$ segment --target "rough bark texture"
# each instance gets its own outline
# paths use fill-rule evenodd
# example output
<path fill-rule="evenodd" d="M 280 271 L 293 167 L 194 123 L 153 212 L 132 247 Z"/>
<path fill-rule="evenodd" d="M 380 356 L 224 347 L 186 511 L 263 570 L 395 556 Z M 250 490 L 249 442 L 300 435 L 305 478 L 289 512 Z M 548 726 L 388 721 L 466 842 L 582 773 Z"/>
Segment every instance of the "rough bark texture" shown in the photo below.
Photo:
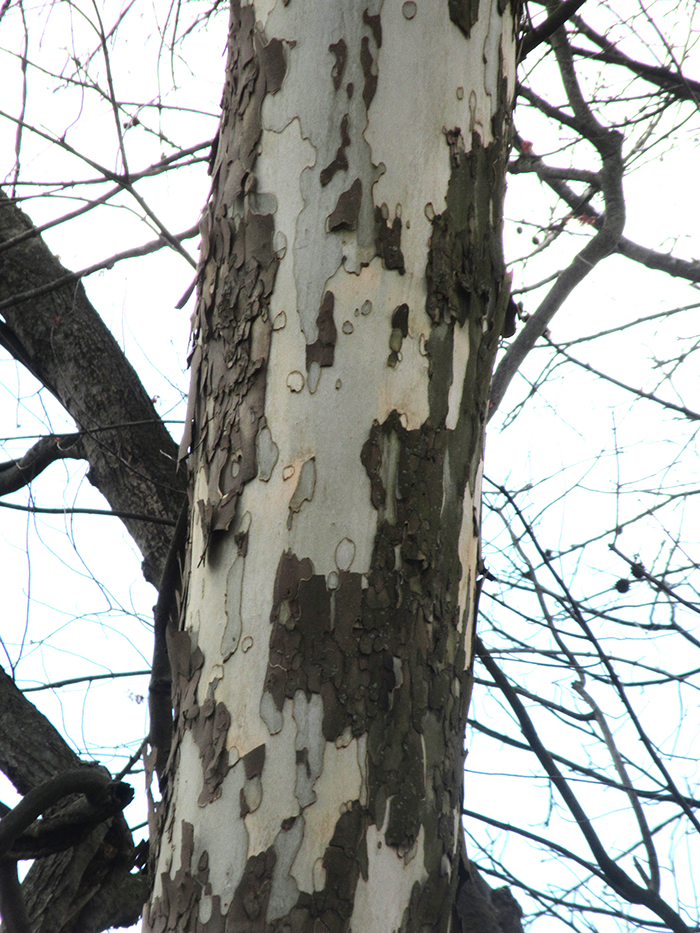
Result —
<path fill-rule="evenodd" d="M 154 894 L 144 919 L 147 931 L 345 931 L 502 930 L 493 899 L 478 891 L 463 854 L 461 818 L 464 727 L 470 691 L 484 429 L 492 366 L 510 295 L 500 244 L 515 53 L 513 11 L 509 3 L 327 3 L 311 12 L 304 3 L 246 5 L 233 0 L 222 123 L 212 163 L 212 195 L 204 218 L 189 414 L 193 512 L 185 613 L 169 634 L 176 721 L 160 823 Z M 494 923 L 473 907 L 480 897 Z"/>
<path fill-rule="evenodd" d="M 135 856 L 134 845 L 124 817 L 119 814 L 100 824 L 81 845 L 64 852 L 36 860 L 22 884 L 22 891 L 33 933 L 97 933 L 112 926 L 133 924 L 138 919 L 147 888 L 145 874 L 133 872 Z M 23 696 L 5 672 L 0 669 L 0 768 L 12 781 L 18 792 L 25 794 L 57 775 L 74 770 L 84 765 L 45 717 Z"/>
<path fill-rule="evenodd" d="M 0 191 L 0 313 L 0 343 L 58 398 L 75 420 L 82 433 L 70 454 L 83 456 L 90 464 L 89 477 L 116 511 L 153 516 L 175 524 L 184 497 L 184 477 L 176 473 L 177 448 L 159 418 L 140 381 L 78 283 L 50 287 L 67 274 L 17 206 Z M 36 860 L 21 887 L 34 933 L 91 933 L 136 922 L 146 895 L 146 875 L 133 871 L 135 853 L 133 840 L 121 813 L 98 826 L 85 841 L 67 851 Z M 81 766 L 81 761 L 54 729 L 2 672 L 0 676 L 0 767 L 23 795 L 46 779 Z M 171 526 L 129 519 L 124 522 L 143 554 L 145 578 L 158 585 L 172 531 Z M 52 449 L 56 439 L 45 439 L 16 466 L 3 464 L 4 492 L 19 487 L 52 460 L 67 454 Z M 16 298 L 33 290 L 37 293 L 28 301 Z"/>
<path fill-rule="evenodd" d="M 6 323 L 0 322 L 0 343 L 58 398 L 81 430 L 83 448 L 90 467 L 88 477 L 115 510 L 168 519 L 175 523 L 182 504 L 185 480 L 176 473 L 177 449 L 136 374 L 86 296 L 82 284 L 75 281 L 25 300 L 16 297 L 49 286 L 66 275 L 66 271 L 39 236 L 26 236 L 33 228 L 30 219 L 0 190 L 0 311 Z M 168 548 L 169 534 L 161 525 L 125 518 L 125 525 L 143 554 L 145 578 L 158 586 Z"/>

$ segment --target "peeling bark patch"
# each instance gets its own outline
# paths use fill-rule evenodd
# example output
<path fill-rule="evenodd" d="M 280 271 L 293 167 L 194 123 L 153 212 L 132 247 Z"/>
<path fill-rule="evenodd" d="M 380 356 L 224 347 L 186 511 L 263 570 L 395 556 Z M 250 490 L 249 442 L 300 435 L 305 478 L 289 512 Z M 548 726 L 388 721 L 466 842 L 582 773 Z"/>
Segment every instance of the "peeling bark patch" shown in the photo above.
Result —
<path fill-rule="evenodd" d="M 468 316 L 486 318 L 495 284 L 501 281 L 503 276 L 500 217 L 504 183 L 497 173 L 502 170 L 503 147 L 481 145 L 479 134 L 473 133 L 471 151 L 465 153 L 460 129 L 445 131 L 452 168 L 446 199 L 447 209 L 432 219 L 432 231 L 427 269 L 428 291 L 426 311 L 435 324 L 455 320 L 462 326 Z"/>
<path fill-rule="evenodd" d="M 470 36 L 471 30 L 477 21 L 479 16 L 479 0 L 448 0 L 448 4 L 450 19 L 457 25 L 468 39 Z"/>
<path fill-rule="evenodd" d="M 362 94 L 365 107 L 368 110 L 375 95 L 378 81 L 378 75 L 373 72 L 374 60 L 369 48 L 369 37 L 363 36 L 361 42 L 360 61 L 364 76 L 364 84 Z"/>
<path fill-rule="evenodd" d="M 302 506 L 304 501 L 311 501 L 314 493 L 316 481 L 316 472 L 315 459 L 313 457 L 304 462 L 301 468 L 296 488 L 290 500 L 287 524 L 289 530 L 292 524 L 293 514 L 299 512 Z"/>
<path fill-rule="evenodd" d="M 332 589 L 321 574 L 299 578 L 302 561 L 287 552 L 280 564 L 277 580 L 287 579 L 287 586 L 275 585 L 266 690 L 278 710 L 301 691 L 308 699 L 319 693 L 323 703 L 322 733 L 327 742 L 342 743 L 349 736 L 367 735 L 369 800 L 366 812 L 372 824 L 384 827 L 385 840 L 402 858 L 411 858 L 420 831 L 426 833 L 427 872 L 456 851 L 454 808 L 459 806 L 459 770 L 462 766 L 461 732 L 466 714 L 464 685 L 454 672 L 464 670 L 464 649 L 455 621 L 459 565 L 455 556 L 456 544 L 445 539 L 441 523 L 447 432 L 427 427 L 412 431 L 404 430 L 395 411 L 384 424 L 375 424 L 363 451 L 363 461 L 369 473 L 374 503 L 382 505 L 392 496 L 394 521 L 380 520 L 370 571 L 364 576 L 346 571 L 352 548 L 349 541 L 337 549 L 339 571 Z M 425 887 L 415 909 L 425 923 L 445 893 Z M 386 457 L 395 456 L 395 481 L 388 482 Z M 297 767 L 309 768 L 305 747 L 297 757 Z"/>
<path fill-rule="evenodd" d="M 406 931 L 446 930 L 459 828 L 453 816 L 460 804 L 463 730 L 467 711 L 468 679 L 464 641 L 458 622 L 458 594 L 461 568 L 457 554 L 460 522 L 445 521 L 443 501 L 457 509 L 445 488 L 451 432 L 429 424 L 408 432 L 402 425 L 399 413 L 394 411 L 384 423 L 374 423 L 361 455 L 370 480 L 372 500 L 380 515 L 369 572 L 350 573 L 352 545 L 349 540 L 338 543 L 333 581 L 313 572 L 312 564 L 287 551 L 280 560 L 274 591 L 265 692 L 271 707 L 281 712 L 287 699 L 294 701 L 295 713 L 312 712 L 317 696 L 322 701 L 322 739 L 340 746 L 363 736 L 367 750 L 367 799 L 343 815 L 317 875 L 323 892 L 300 893 L 296 906 L 286 916 L 292 930 L 297 909 L 310 912 L 298 919 L 300 931 L 329 901 L 318 899 L 347 892 L 333 879 L 349 877 L 351 888 L 367 870 L 363 865 L 367 825 L 381 826 L 384 842 L 406 863 L 420 850 L 428 880 L 415 886 L 406 920 Z M 296 759 L 299 795 L 309 802 L 316 770 L 301 718 Z M 408 332 L 408 311 L 399 305 L 391 319 L 398 332 Z M 341 912 L 332 929 L 347 931 Z M 461 492 L 464 496 L 468 471 L 465 467 Z"/>
<path fill-rule="evenodd" d="M 338 171 L 347 171 L 349 166 L 347 157 L 344 150 L 350 145 L 351 141 L 348 130 L 349 122 L 349 116 L 346 112 L 342 119 L 340 128 L 341 134 L 341 143 L 336 152 L 334 160 L 325 168 L 320 172 L 320 181 L 322 188 L 327 185 Z"/>
<path fill-rule="evenodd" d="M 181 828 L 180 867 L 172 877 L 166 872 L 160 875 L 162 893 L 144 908 L 144 929 L 148 929 L 150 933 L 163 933 L 176 929 L 196 930 L 200 933 L 226 933 L 226 916 L 222 914 L 220 896 L 210 894 L 211 888 L 208 882 L 208 853 L 204 851 L 200 857 L 197 869 L 193 871 L 192 862 L 194 850 L 194 826 L 186 821 L 182 821 Z M 204 900 L 207 905 L 205 911 L 201 910 Z"/>
<path fill-rule="evenodd" d="M 377 49 L 381 48 L 382 42 L 382 31 L 380 15 L 379 14 L 373 15 L 370 14 L 368 9 L 363 10 L 363 23 L 369 27 L 372 33 Z"/>
<path fill-rule="evenodd" d="M 503 330 L 508 302 L 502 250 L 502 208 L 505 185 L 506 137 L 505 78 L 499 88 L 499 108 L 494 118 L 495 143 L 484 147 L 478 134 L 472 133 L 471 150 L 467 154 L 459 127 L 445 132 L 450 154 L 451 173 L 446 198 L 446 210 L 432 219 L 432 232 L 426 270 L 427 286 L 426 310 L 434 325 L 427 347 L 431 364 L 429 394 L 431 422 L 443 425 L 448 417 L 455 428 L 450 433 L 444 521 L 450 525 L 461 521 L 462 491 L 466 483 L 473 496 L 480 459 L 491 372 L 500 334 Z M 468 358 L 464 372 L 458 375 L 463 384 L 453 386 L 453 361 L 457 339 L 466 340 L 457 330 L 468 326 Z"/>
<path fill-rule="evenodd" d="M 392 328 L 389 340 L 390 353 L 387 360 L 387 366 L 394 368 L 400 360 L 400 354 L 403 340 L 408 336 L 408 320 L 409 308 L 407 304 L 403 303 L 395 309 L 392 315 L 391 324 Z"/>
<path fill-rule="evenodd" d="M 274 215 L 259 209 L 264 202 L 258 194 L 254 167 L 262 131 L 261 110 L 265 95 L 276 93 L 282 85 L 286 69 L 283 43 L 275 38 L 266 45 L 255 29 L 255 9 L 232 0 L 226 81 L 222 104 L 222 119 L 211 163 L 212 193 L 201 223 L 202 246 L 198 275 L 198 300 L 193 320 L 194 348 L 187 422 L 180 455 L 195 447 L 207 481 L 206 495 L 197 505 L 206 544 L 212 532 L 227 529 L 233 519 L 241 489 L 258 473 L 256 439 L 264 410 L 266 371 L 270 342 L 269 304 L 279 261 L 274 245 Z"/>
<path fill-rule="evenodd" d="M 344 229 L 356 230 L 360 211 L 362 196 L 362 181 L 356 177 L 349 189 L 340 194 L 335 208 L 328 218 L 328 232 L 333 232 Z"/>
<path fill-rule="evenodd" d="M 286 383 L 291 392 L 298 393 L 302 391 L 305 383 L 303 374 L 296 369 L 288 374 Z"/>
<path fill-rule="evenodd" d="M 208 697 L 201 706 L 200 713 L 192 727 L 193 736 L 199 748 L 204 774 L 204 785 L 197 802 L 201 808 L 221 796 L 221 786 L 230 768 L 229 761 L 229 753 L 226 747 L 226 741 L 231 721 L 230 714 L 223 703 L 214 701 L 212 697 Z"/>
<path fill-rule="evenodd" d="M 256 439 L 257 461 L 258 473 L 259 479 L 264 482 L 269 481 L 279 456 L 279 452 L 278 445 L 273 441 L 270 429 L 266 425 L 259 430 Z"/>
<path fill-rule="evenodd" d="M 200 706 L 197 702 L 197 694 L 204 662 L 204 656 L 201 650 L 194 642 L 191 633 L 170 631 L 167 635 L 168 641 L 168 651 L 173 673 L 173 702 L 175 726 L 175 746 L 180 743 L 184 729 L 190 729 L 194 740 L 198 747 L 203 770 L 203 787 L 198 800 L 199 806 L 203 806 L 221 796 L 221 786 L 230 768 L 226 741 L 231 721 L 230 715 L 224 704 L 213 699 L 213 692 L 218 681 L 214 680 L 209 684 L 207 697 Z"/>
<path fill-rule="evenodd" d="M 300 560 L 290 551 L 286 551 L 282 556 L 277 570 L 273 594 L 274 601 L 294 602 L 297 598 L 299 586 L 302 581 L 309 580 L 313 574 L 313 565 L 310 559 L 306 558 Z"/>
<path fill-rule="evenodd" d="M 242 761 L 245 772 L 245 781 L 240 793 L 240 815 L 243 819 L 247 814 L 255 811 L 262 801 L 263 790 L 262 777 L 266 753 L 266 746 L 262 744 L 243 756 Z"/>
<path fill-rule="evenodd" d="M 402 222 L 400 217 L 395 217 L 390 228 L 388 224 L 388 210 L 386 213 L 381 207 L 377 206 L 375 212 L 376 231 L 375 236 L 375 246 L 377 255 L 381 258 L 386 269 L 391 270 L 396 269 L 402 276 L 405 272 L 404 258 L 401 248 L 401 236 Z"/>
<path fill-rule="evenodd" d="M 310 370 L 311 364 L 315 362 L 321 367 L 329 367 L 334 365 L 334 352 L 337 339 L 337 330 L 333 315 L 335 300 L 333 292 L 329 290 L 324 295 L 316 320 L 318 335 L 316 341 L 312 344 L 307 344 L 306 351 L 306 363 L 307 371 Z"/>
<path fill-rule="evenodd" d="M 265 75 L 267 93 L 274 94 L 278 92 L 282 86 L 286 71 L 286 65 L 283 44 L 281 40 L 273 38 L 269 43 L 262 48 L 260 54 L 263 71 Z"/>
<path fill-rule="evenodd" d="M 334 90 L 338 91 L 341 85 L 345 69 L 347 57 L 347 43 L 341 38 L 337 42 L 330 45 L 329 50 L 335 58 L 334 64 L 331 70 L 331 74 Z"/>
<path fill-rule="evenodd" d="M 199 715 L 199 706 L 196 700 L 197 690 L 205 657 L 199 647 L 193 644 L 190 633 L 169 630 L 166 634 L 168 646 L 168 652 L 173 674 L 173 703 L 175 717 L 179 724 L 192 721 Z"/>
<path fill-rule="evenodd" d="M 313 892 L 299 892 L 288 871 L 300 843 L 303 821 L 298 817 L 284 821 L 274 846 L 248 859 L 226 915 L 222 915 L 220 896 L 211 896 L 207 870 L 208 856 L 193 870 L 194 826 L 183 821 L 180 867 L 172 877 L 166 873 L 161 874 L 162 893 L 147 909 L 146 919 L 150 933 L 165 933 L 169 930 L 187 930 L 202 933 L 284 933 L 347 933 L 359 876 L 367 877 L 366 817 L 355 802 L 339 819 L 322 859 L 322 870 L 317 873 L 324 886 Z"/>
<path fill-rule="evenodd" d="M 242 933 L 264 933 L 267 929 L 266 917 L 272 882 L 272 875 L 276 860 L 275 850 L 271 848 L 248 859 L 241 880 L 236 889 L 228 912 L 226 929 Z"/>
<path fill-rule="evenodd" d="M 336 567 L 341 571 L 348 571 L 350 568 L 354 559 L 356 550 L 355 543 L 350 539 L 346 537 L 341 540 L 337 546 L 335 552 L 335 557 Z"/>

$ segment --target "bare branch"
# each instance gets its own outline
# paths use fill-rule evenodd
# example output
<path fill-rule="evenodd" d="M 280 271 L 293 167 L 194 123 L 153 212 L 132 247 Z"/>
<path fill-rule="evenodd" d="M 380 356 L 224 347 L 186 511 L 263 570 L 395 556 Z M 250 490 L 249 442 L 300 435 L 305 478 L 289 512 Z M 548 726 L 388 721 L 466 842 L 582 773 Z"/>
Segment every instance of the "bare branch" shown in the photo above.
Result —
<path fill-rule="evenodd" d="M 71 507 L 55 508 L 49 508 L 34 506 L 25 506 L 12 503 L 0 502 L 0 508 L 39 514 L 48 514 L 59 515 L 78 514 L 95 515 L 120 518 L 125 521 L 130 520 L 149 523 L 157 525 L 174 526 L 175 522 L 170 519 L 133 512 Z"/>
<path fill-rule="evenodd" d="M 545 21 L 532 31 L 525 34 L 521 42 L 518 61 L 522 62 L 529 53 L 546 40 L 558 29 L 571 19 L 579 8 L 584 4 L 585 0 L 565 0 Z"/>
<path fill-rule="evenodd" d="M 69 435 L 49 436 L 42 439 L 36 444 L 19 460 L 13 460 L 0 464 L 0 496 L 4 496 L 26 486 L 47 467 L 56 460 L 69 458 L 74 459 L 86 459 L 79 433 Z"/>

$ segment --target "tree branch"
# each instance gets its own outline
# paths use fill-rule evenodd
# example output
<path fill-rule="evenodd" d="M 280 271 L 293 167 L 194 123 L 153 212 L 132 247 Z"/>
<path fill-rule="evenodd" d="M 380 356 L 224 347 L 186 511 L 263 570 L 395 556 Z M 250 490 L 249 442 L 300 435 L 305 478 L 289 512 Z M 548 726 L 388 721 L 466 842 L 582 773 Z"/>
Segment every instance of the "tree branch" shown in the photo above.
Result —
<path fill-rule="evenodd" d="M 27 859 L 57 852 L 75 845 L 71 830 L 75 826 L 85 823 L 89 829 L 120 811 L 133 799 L 133 791 L 129 784 L 112 782 L 109 772 L 97 766 L 86 765 L 79 769 L 63 772 L 43 782 L 28 792 L 16 806 L 0 819 L 0 858 Z M 53 818 L 47 818 L 32 826 L 41 815 L 64 798 L 77 793 L 86 795 L 89 806 L 65 813 Z"/>
<path fill-rule="evenodd" d="M 115 926 L 117 917 L 131 918 L 128 923 L 135 923 L 146 895 L 146 878 L 132 875 L 134 846 L 123 815 L 119 813 L 95 828 L 84 842 L 65 853 L 36 860 L 21 886 L 33 933 L 70 933 L 76 920 L 86 911 L 98 914 L 108 907 L 111 912 L 104 926 L 92 926 L 93 931 Z M 0 667 L 0 768 L 25 798 L 34 789 L 66 772 L 89 770 L 46 718 L 22 694 L 8 675 Z M 83 881 L 93 874 L 92 894 L 86 899 Z M 11 879 L 4 886 L 6 896 L 13 898 Z"/>
<path fill-rule="evenodd" d="M 20 459 L 0 463 L 0 497 L 22 488 L 27 485 L 52 463 L 60 459 L 85 459 L 85 453 L 82 447 L 80 434 L 71 434 L 67 435 L 52 435 L 42 438 Z"/>
<path fill-rule="evenodd" d="M 609 857 L 577 799 L 549 754 L 542 744 L 531 720 L 507 679 L 477 636 L 475 642 L 477 655 L 503 693 L 520 724 L 523 734 L 576 821 L 609 885 L 621 896 L 630 902 L 644 905 L 665 922 L 674 933 L 690 933 L 690 929 L 676 912 L 655 892 L 636 884 L 617 863 Z"/>
<path fill-rule="evenodd" d="M 521 42 L 518 61 L 522 62 L 528 54 L 552 35 L 558 29 L 574 16 L 577 11 L 586 0 L 565 0 L 558 9 L 551 14 L 547 19 L 536 28 L 525 34 Z"/>
<path fill-rule="evenodd" d="M 114 513 L 122 513 L 124 523 L 143 554 L 145 577 L 157 587 L 161 576 L 170 537 L 160 525 L 134 516 L 148 516 L 174 524 L 182 505 L 186 476 L 176 471 L 177 449 L 131 365 L 87 298 L 82 285 L 67 272 L 37 235 L 17 243 L 17 237 L 34 230 L 30 220 L 0 191 L 0 243 L 15 240 L 15 247 L 0 253 L 0 300 L 5 318 L 0 335 L 3 344 L 57 397 L 81 429 L 83 449 L 91 467 L 87 476 L 107 499 Z M 36 297 L 16 307 L 15 297 L 30 290 Z M 53 284 L 67 274 L 71 280 L 57 289 Z M 116 425 L 112 430 L 103 430 L 104 425 Z"/>

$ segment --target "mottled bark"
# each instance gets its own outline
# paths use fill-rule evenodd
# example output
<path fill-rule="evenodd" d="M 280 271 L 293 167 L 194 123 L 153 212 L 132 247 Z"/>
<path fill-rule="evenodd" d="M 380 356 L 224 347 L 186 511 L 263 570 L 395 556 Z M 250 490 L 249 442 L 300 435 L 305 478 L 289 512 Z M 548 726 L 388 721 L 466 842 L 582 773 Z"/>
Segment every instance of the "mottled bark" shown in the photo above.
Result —
<path fill-rule="evenodd" d="M 515 52 L 514 12 L 510 3 L 327 3 L 311 11 L 303 3 L 245 4 L 233 0 L 222 122 L 212 162 L 212 194 L 203 220 L 189 414 L 183 452 L 189 449 L 193 505 L 184 613 L 168 633 L 175 705 L 175 732 L 162 805 L 154 891 L 144 922 L 151 931 L 424 931 L 506 930 L 486 886 L 476 885 L 464 855 L 461 821 L 464 728 L 470 692 L 480 521 L 480 484 L 490 375 L 510 296 L 500 243 Z"/>
<path fill-rule="evenodd" d="M 0 190 L 0 311 L 6 323 L 0 323 L 0 343 L 50 390 L 72 416 L 81 432 L 82 447 L 90 466 L 88 478 L 99 489 L 114 510 L 176 520 L 183 500 L 184 478 L 176 473 L 177 449 L 131 365 L 89 301 L 80 282 L 71 282 L 23 301 L 15 296 L 50 285 L 66 275 L 65 269 L 39 236 L 25 236 L 33 229 L 30 219 Z M 133 519 L 123 521 L 143 555 L 145 578 L 157 586 L 164 566 L 170 533 L 167 527 Z"/>

